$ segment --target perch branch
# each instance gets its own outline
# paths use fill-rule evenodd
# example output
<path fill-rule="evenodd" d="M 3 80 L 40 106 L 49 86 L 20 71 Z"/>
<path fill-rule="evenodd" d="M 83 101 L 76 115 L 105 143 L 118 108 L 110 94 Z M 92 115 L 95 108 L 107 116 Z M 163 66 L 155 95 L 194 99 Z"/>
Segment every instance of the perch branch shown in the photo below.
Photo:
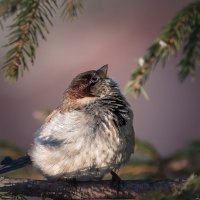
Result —
<path fill-rule="evenodd" d="M 73 181 L 59 180 L 55 181 L 49 180 L 40 180 L 18 179 L 0 177 L 0 194 L 6 194 L 16 196 L 41 197 L 56 199 L 135 199 L 139 196 L 141 196 L 149 192 L 158 191 L 171 191 L 174 187 L 179 188 L 185 183 L 185 179 L 163 180 L 156 180 L 152 181 L 148 180 L 131 180 L 121 181 L 119 185 L 115 186 L 115 184 L 108 180 L 94 181 Z"/>

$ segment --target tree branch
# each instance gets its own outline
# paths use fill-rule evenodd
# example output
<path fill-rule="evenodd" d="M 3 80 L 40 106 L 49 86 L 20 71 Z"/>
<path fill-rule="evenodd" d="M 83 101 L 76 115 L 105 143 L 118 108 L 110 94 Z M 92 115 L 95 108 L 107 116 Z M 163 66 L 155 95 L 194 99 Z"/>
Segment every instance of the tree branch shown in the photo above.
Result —
<path fill-rule="evenodd" d="M 18 179 L 0 177 L 0 198 L 4 199 L 2 195 L 24 196 L 35 197 L 45 197 L 55 199 L 134 199 L 145 194 L 149 192 L 160 191 L 170 191 L 174 188 L 181 188 L 187 179 L 161 180 L 157 180 L 152 181 L 148 180 L 130 180 L 122 181 L 118 184 L 114 183 L 108 180 L 94 181 L 82 181 L 82 182 L 62 180 L 55 181 L 49 180 L 40 180 Z"/>
<path fill-rule="evenodd" d="M 190 74 L 193 79 L 195 74 L 196 66 L 199 66 L 200 61 L 200 49 L 199 44 L 200 36 L 199 38 L 200 30 L 199 28 L 200 24 L 200 1 L 196 0 L 177 13 L 171 20 L 162 30 L 159 37 L 153 43 L 142 58 L 139 58 L 136 68 L 132 74 L 130 79 L 126 87 L 127 92 L 133 94 L 136 98 L 141 92 L 147 98 L 149 97 L 143 87 L 151 73 L 157 64 L 162 61 L 164 66 L 166 60 L 170 55 L 174 55 L 180 49 L 183 47 L 183 54 L 181 59 L 178 65 L 178 75 L 181 81 L 185 80 Z"/>

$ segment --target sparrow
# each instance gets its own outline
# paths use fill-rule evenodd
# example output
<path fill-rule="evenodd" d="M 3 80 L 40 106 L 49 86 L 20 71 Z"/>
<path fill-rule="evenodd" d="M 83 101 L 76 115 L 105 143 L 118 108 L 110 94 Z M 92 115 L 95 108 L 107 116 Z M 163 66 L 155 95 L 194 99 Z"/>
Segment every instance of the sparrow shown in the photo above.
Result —
<path fill-rule="evenodd" d="M 34 142 L 28 154 L 33 166 L 39 170 L 44 176 L 50 179 L 65 179 L 88 180 L 99 180 L 106 174 L 110 172 L 114 172 L 127 162 L 134 151 L 134 142 L 133 113 L 128 102 L 120 91 L 118 84 L 107 75 L 108 65 L 105 65 L 99 69 L 87 71 L 76 76 L 65 91 L 63 97 L 62 103 L 46 118 L 45 122 L 35 134 Z"/>

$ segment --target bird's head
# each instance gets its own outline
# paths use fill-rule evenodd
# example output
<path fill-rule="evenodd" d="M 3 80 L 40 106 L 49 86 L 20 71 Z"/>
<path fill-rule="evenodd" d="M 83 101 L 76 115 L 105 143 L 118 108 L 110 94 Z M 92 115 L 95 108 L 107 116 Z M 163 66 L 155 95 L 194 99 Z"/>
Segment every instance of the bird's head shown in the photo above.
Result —
<path fill-rule="evenodd" d="M 89 103 L 96 100 L 97 99 L 102 98 L 106 96 L 111 95 L 117 91 L 118 92 L 119 91 L 118 86 L 112 79 L 108 77 L 107 73 L 108 69 L 108 65 L 104 65 L 104 66 L 100 68 L 97 70 L 91 70 L 80 74 L 75 77 L 65 92 L 64 98 L 65 96 L 66 101 L 73 100 L 75 101 Z"/>

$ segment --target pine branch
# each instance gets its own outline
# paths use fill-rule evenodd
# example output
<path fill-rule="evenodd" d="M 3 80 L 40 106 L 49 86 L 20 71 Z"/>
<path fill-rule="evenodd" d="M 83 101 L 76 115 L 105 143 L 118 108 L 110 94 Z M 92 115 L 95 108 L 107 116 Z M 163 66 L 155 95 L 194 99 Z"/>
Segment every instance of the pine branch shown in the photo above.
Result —
<path fill-rule="evenodd" d="M 35 51 L 38 46 L 38 36 L 43 37 L 41 38 L 46 39 L 45 34 L 49 32 L 46 24 L 46 20 L 52 25 L 50 17 L 54 16 L 53 15 L 53 10 L 56 5 L 56 0 L 32 0 L 26 1 L 22 0 L 20 3 L 20 8 L 19 13 L 16 17 L 15 21 L 10 27 L 9 42 L 6 46 L 11 48 L 6 55 L 6 60 L 4 64 L 3 69 L 4 74 L 6 79 L 18 79 L 19 74 L 23 75 L 23 71 L 28 69 L 28 64 L 31 62 L 33 65 L 35 57 Z"/>
<path fill-rule="evenodd" d="M 3 68 L 4 77 L 7 79 L 18 79 L 19 75 L 23 75 L 23 72 L 28 69 L 29 65 L 34 63 L 36 49 L 39 44 L 39 37 L 45 40 L 46 38 L 46 34 L 49 33 L 47 26 L 52 24 L 51 18 L 53 17 L 53 13 L 57 10 L 54 9 L 57 8 L 57 0 L 7 0 L 9 1 L 3 0 L 0 3 L 0 17 L 4 18 L 8 18 L 12 12 L 15 13 L 17 9 L 18 13 L 16 17 L 15 21 L 10 27 L 10 33 L 8 36 L 9 40 L 9 44 L 5 45 L 5 46 L 10 48 L 6 55 L 6 60 L 4 63 Z M 62 2 L 63 10 L 63 14 L 69 18 L 74 18 L 82 10 L 83 6 L 82 0 L 66 0 Z"/>
<path fill-rule="evenodd" d="M 73 19 L 78 16 L 78 14 L 82 11 L 83 7 L 83 0 L 63 0 L 62 5 L 61 3 L 61 8 L 63 8 L 62 12 L 62 16 L 65 17 L 67 17 L 69 19 Z"/>
<path fill-rule="evenodd" d="M 110 181 L 106 180 L 100 181 L 80 181 L 82 182 L 74 181 L 76 182 L 71 181 L 59 180 L 61 181 L 39 180 L 16 179 L 0 177 L 0 195 L 1 199 L 10 197 L 14 196 L 39 197 L 57 199 L 136 199 L 141 196 L 149 192 L 153 192 L 157 191 L 163 192 L 167 192 L 172 191 L 175 187 L 177 190 L 183 186 L 186 180 L 185 179 L 167 180 L 160 180 L 154 181 L 146 180 L 122 181 L 116 185 Z"/>
<path fill-rule="evenodd" d="M 200 68 L 200 24 L 199 22 L 199 26 L 195 27 L 193 31 L 190 35 L 184 47 L 183 52 L 184 56 L 179 63 L 179 77 L 182 82 L 190 73 L 194 79 L 195 75 L 195 71 L 197 66 L 199 66 Z"/>
<path fill-rule="evenodd" d="M 127 92 L 132 92 L 136 96 L 142 92 L 145 96 L 146 95 L 145 91 L 143 87 L 150 74 L 158 62 L 162 61 L 164 65 L 166 60 L 170 55 L 174 55 L 185 44 L 183 51 L 183 59 L 179 63 L 179 68 L 178 66 L 180 80 L 183 80 L 190 75 L 193 77 L 194 75 L 195 67 L 198 63 L 199 66 L 200 49 L 199 45 L 200 37 L 199 39 L 200 15 L 200 2 L 199 0 L 190 4 L 178 13 L 170 22 L 161 32 L 159 37 L 149 48 L 143 58 L 140 58 L 136 67 L 136 69 L 133 73 L 130 80 L 127 84 Z"/>

